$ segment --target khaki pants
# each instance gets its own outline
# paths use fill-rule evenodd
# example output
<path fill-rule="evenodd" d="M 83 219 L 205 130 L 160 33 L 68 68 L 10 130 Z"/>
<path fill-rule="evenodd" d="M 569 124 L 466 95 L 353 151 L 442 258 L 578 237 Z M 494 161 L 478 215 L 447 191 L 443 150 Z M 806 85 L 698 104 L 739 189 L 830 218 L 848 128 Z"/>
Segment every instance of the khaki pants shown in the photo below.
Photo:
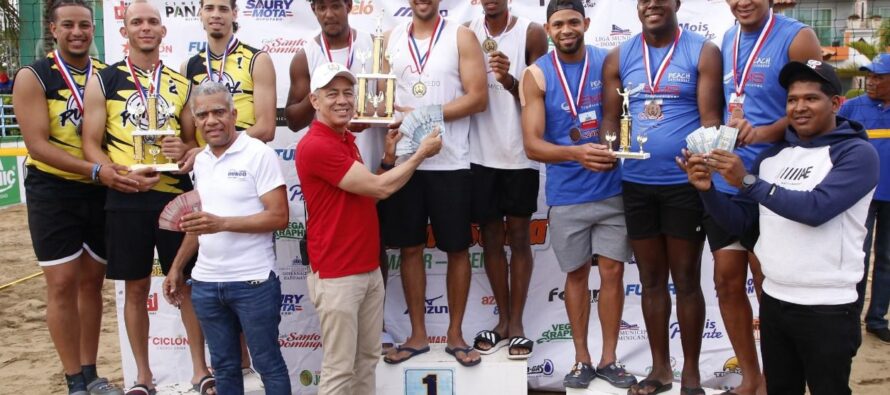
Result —
<path fill-rule="evenodd" d="M 314 272 L 308 275 L 308 292 L 320 319 L 323 354 L 322 368 L 319 386 L 319 395 L 333 395 L 374 394 L 376 390 L 375 372 L 381 353 L 380 335 L 383 323 L 384 286 L 381 273 L 379 269 L 372 272 L 344 277 L 321 279 Z"/>

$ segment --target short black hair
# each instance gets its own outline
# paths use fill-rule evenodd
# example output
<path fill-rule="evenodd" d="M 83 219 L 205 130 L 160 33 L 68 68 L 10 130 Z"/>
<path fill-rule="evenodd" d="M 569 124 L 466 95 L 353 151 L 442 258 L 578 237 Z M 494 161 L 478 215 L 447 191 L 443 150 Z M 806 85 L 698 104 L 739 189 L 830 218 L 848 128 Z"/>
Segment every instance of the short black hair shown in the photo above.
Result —
<path fill-rule="evenodd" d="M 93 10 L 91 6 L 87 4 L 87 2 L 83 0 L 54 0 L 51 5 L 47 13 L 47 20 L 54 23 L 56 22 L 57 14 L 56 12 L 59 8 L 67 6 L 78 6 L 83 7 L 89 10 L 91 18 L 93 18 Z"/>
<path fill-rule="evenodd" d="M 834 96 L 839 96 L 840 92 L 836 90 L 832 84 L 817 76 L 809 73 L 798 73 L 788 78 L 788 85 L 789 89 L 795 82 L 814 82 L 820 84 L 820 91 L 822 92 L 830 98 Z"/>
<path fill-rule="evenodd" d="M 233 33 L 237 32 L 239 28 L 239 25 L 237 21 L 233 21 Z M 237 0 L 230 0 L 230 6 L 233 10 L 237 8 L 237 3 L 236 5 Z M 200 0 L 199 4 L 203 9 L 204 1 L 204 0 Z"/>
<path fill-rule="evenodd" d="M 351 7 L 353 3 L 351 0 L 343 0 L 343 3 L 351 8 Z M 311 7 L 314 7 L 316 2 L 319 0 L 308 0 L 310 4 Z"/>

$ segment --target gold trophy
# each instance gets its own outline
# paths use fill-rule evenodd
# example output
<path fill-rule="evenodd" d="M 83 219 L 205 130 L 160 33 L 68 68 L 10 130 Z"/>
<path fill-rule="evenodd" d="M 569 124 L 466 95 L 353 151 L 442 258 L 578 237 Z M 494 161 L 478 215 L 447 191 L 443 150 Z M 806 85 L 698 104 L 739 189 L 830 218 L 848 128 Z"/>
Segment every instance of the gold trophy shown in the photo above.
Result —
<path fill-rule="evenodd" d="M 356 116 L 352 119 L 352 123 L 379 125 L 387 125 L 393 122 L 396 76 L 390 73 L 382 73 L 384 54 L 383 44 L 384 36 L 382 28 L 382 11 L 376 18 L 377 24 L 375 32 L 372 36 L 373 44 L 373 50 L 360 51 L 355 54 L 362 63 L 362 71 L 357 75 Z M 365 64 L 368 59 L 371 59 L 371 68 L 370 73 L 366 73 Z M 385 104 L 383 109 L 378 107 L 381 103 Z"/>
<path fill-rule="evenodd" d="M 622 108 L 623 112 L 620 118 L 620 131 L 618 136 L 619 144 L 619 149 L 615 153 L 618 158 L 631 159 L 649 159 L 650 153 L 643 151 L 643 145 L 648 139 L 646 131 L 638 132 L 637 141 L 640 147 L 639 151 L 631 151 L 631 140 L 632 118 L 629 112 L 629 104 L 630 90 L 627 86 L 623 92 L 616 88 L 619 94 L 623 99 Z M 611 151 L 611 142 L 615 140 L 614 132 L 606 131 L 606 138 L 608 142 Z"/>
<path fill-rule="evenodd" d="M 169 120 L 174 116 L 174 108 L 168 105 L 164 109 L 165 120 L 168 119 L 166 129 L 158 129 L 158 96 L 155 94 L 150 94 L 146 99 L 147 103 L 146 107 L 148 122 L 147 129 L 140 129 L 132 133 L 134 149 L 134 158 L 137 163 L 130 166 L 131 171 L 149 167 L 161 172 L 170 171 L 179 171 L 179 165 L 175 162 L 171 162 L 169 158 L 163 157 L 160 162 L 158 157 L 161 152 L 160 144 L 164 137 L 169 136 L 175 136 L 176 132 L 170 128 Z M 150 160 L 145 156 L 146 150 L 150 156 Z"/>

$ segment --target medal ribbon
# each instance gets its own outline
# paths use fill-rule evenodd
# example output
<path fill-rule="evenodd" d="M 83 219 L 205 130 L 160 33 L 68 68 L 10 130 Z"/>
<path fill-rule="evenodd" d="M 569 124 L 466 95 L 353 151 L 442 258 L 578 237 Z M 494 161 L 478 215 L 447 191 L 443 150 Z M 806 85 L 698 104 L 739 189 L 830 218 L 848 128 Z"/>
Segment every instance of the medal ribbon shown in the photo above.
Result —
<path fill-rule="evenodd" d="M 493 39 L 499 37 L 504 34 L 507 30 L 509 26 L 511 20 L 511 16 L 508 8 L 506 11 L 506 18 L 507 22 L 502 32 L 496 36 L 492 35 L 490 32 L 487 21 L 486 19 L 483 19 L 483 26 L 485 30 L 486 34 L 486 36 Z"/>
<path fill-rule="evenodd" d="M 578 109 L 580 108 L 581 104 L 582 95 L 584 91 L 585 83 L 589 74 L 589 53 L 585 48 L 585 54 L 582 72 L 578 86 L 578 90 L 576 99 L 572 101 L 571 92 L 562 65 L 557 56 L 556 51 L 552 51 L 551 54 L 552 61 L 556 70 L 558 78 L 571 114 L 573 118 L 578 118 Z"/>
<path fill-rule="evenodd" d="M 441 36 L 444 27 L 445 21 L 440 15 L 437 20 L 436 26 L 432 33 L 428 47 L 428 48 L 425 54 L 421 56 L 420 51 L 413 34 L 413 21 L 408 27 L 408 36 L 410 40 L 408 44 L 409 50 L 419 75 L 422 75 L 425 67 L 428 61 L 433 47 L 438 41 Z"/>
<path fill-rule="evenodd" d="M 650 92 L 657 93 L 659 83 L 671 61 L 674 52 L 682 34 L 682 29 L 679 28 L 674 42 L 665 57 L 662 61 L 654 77 L 651 74 L 651 69 L 649 57 L 649 47 L 645 40 L 645 34 L 640 34 L 643 46 L 643 60 Z"/>
<path fill-rule="evenodd" d="M 132 79 L 136 87 L 137 92 L 147 112 L 148 108 L 147 95 L 155 94 L 161 84 L 161 77 L 162 73 L 161 70 L 163 66 L 161 61 L 159 60 L 157 65 L 152 72 L 150 83 L 148 90 L 143 87 L 139 80 L 136 72 L 136 68 L 132 63 L 129 57 L 127 57 L 127 65 Z"/>
<path fill-rule="evenodd" d="M 737 98 L 743 95 L 745 86 L 747 82 L 748 74 L 772 29 L 775 23 L 774 15 L 771 9 L 770 11 L 769 18 L 764 29 L 760 33 L 748 58 L 744 65 L 740 80 L 737 74 L 738 66 L 738 57 L 741 34 L 741 27 L 738 28 L 734 42 L 732 71 L 734 88 Z"/>
<path fill-rule="evenodd" d="M 223 82 L 224 70 L 228 54 L 234 51 L 234 50 L 240 42 L 234 36 L 231 36 L 226 49 L 221 57 L 220 68 L 218 73 L 216 82 Z M 208 81 L 214 81 L 213 74 L 213 70 L 211 64 L 210 47 L 209 43 L 206 43 L 205 60 Z"/>
<path fill-rule="evenodd" d="M 350 28 L 347 39 L 348 45 L 348 50 L 347 61 L 346 65 L 347 69 L 351 69 L 353 62 L 354 54 L 353 49 L 354 39 L 352 33 L 352 29 Z M 320 44 L 322 51 L 326 56 L 330 63 L 334 63 L 331 52 L 329 44 L 326 39 L 325 34 L 322 32 L 320 36 Z"/>
<path fill-rule="evenodd" d="M 71 74 L 69 66 L 65 62 L 60 53 L 59 50 L 55 50 L 53 59 L 61 75 L 63 80 L 71 93 L 71 96 L 82 116 L 84 111 L 82 86 L 78 85 Z M 84 86 L 85 87 L 92 73 L 92 60 L 88 58 L 88 64 L 86 70 Z"/>

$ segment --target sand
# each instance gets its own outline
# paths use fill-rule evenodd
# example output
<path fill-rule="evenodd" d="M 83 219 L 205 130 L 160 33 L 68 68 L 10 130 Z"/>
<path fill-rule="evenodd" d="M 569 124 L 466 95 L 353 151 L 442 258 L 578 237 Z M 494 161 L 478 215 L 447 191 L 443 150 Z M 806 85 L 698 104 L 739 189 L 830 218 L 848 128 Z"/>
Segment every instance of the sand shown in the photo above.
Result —
<path fill-rule="evenodd" d="M 42 275 L 0 291 L 0 384 L 0 395 L 27 395 L 66 394 L 61 366 L 45 325 L 45 284 Z M 33 253 L 27 228 L 27 214 L 24 204 L 0 210 L 0 286 L 40 271 Z M 890 384 L 890 345 L 879 342 L 873 336 L 863 334 L 863 343 L 854 361 L 851 383 L 854 394 L 876 395 L 889 393 L 886 386 Z M 120 385 L 122 381 L 117 325 L 114 304 L 113 284 L 106 282 L 104 295 L 105 305 L 98 364 L 100 374 Z"/>

